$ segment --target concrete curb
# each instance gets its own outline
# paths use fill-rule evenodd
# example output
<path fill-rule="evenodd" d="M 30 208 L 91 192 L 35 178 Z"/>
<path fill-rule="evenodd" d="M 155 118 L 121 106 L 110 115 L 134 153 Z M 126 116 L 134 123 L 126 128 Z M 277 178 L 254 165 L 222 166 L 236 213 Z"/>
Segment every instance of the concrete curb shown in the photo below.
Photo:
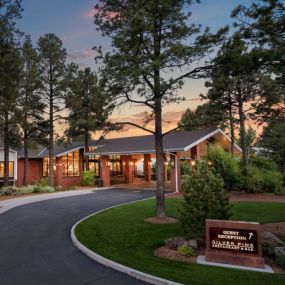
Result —
<path fill-rule="evenodd" d="M 75 233 L 75 229 L 79 223 L 89 218 L 98 214 L 106 211 L 120 206 L 132 204 L 137 202 L 146 200 L 153 199 L 153 197 L 149 198 L 138 200 L 131 202 L 121 204 L 106 208 L 106 209 L 98 211 L 80 220 L 75 224 L 73 226 L 71 230 L 71 238 L 74 245 L 82 252 L 90 258 L 95 261 L 113 269 L 119 271 L 135 278 L 151 284 L 160 285 L 183 285 L 183 284 L 175 282 L 142 272 L 131 268 L 118 263 L 103 257 L 103 256 L 97 254 L 89 249 L 80 242 L 76 237 Z"/>

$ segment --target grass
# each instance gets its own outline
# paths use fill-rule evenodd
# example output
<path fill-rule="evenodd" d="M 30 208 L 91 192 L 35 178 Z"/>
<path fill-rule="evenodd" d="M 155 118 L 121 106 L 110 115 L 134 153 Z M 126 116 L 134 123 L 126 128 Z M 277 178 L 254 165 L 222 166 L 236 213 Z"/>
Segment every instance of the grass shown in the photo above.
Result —
<path fill-rule="evenodd" d="M 194 264 L 189 264 L 161 259 L 153 255 L 153 250 L 161 245 L 165 239 L 178 235 L 183 235 L 181 228 L 179 224 L 166 225 L 152 225 L 144 222 L 144 219 L 154 215 L 154 200 L 148 200 L 133 204 L 118 207 L 89 218 L 77 226 L 76 231 L 77 238 L 90 249 L 103 256 L 130 267 L 164 278 L 185 284 L 198 285 L 207 285 L 205 284 L 217 285 L 230 284 L 241 285 L 262 284 L 271 285 L 285 284 L 285 274 L 269 274 L 206 266 Z M 234 205 L 233 210 L 233 219 L 252 220 L 258 221 L 262 223 L 285 220 L 285 204 L 277 203 L 247 202 L 239 202 Z M 179 206 L 180 200 L 172 199 L 167 199 L 167 213 L 171 216 L 179 216 Z"/>

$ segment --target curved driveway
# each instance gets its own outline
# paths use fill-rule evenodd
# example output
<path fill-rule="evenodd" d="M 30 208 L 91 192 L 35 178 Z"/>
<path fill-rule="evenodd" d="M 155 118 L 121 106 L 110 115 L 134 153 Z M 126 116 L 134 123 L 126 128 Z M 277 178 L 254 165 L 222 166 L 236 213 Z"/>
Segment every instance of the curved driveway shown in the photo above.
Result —
<path fill-rule="evenodd" d="M 149 191 L 139 191 L 121 190 L 114 189 L 112 190 L 100 191 L 90 194 L 65 198 L 61 198 L 39 202 L 15 208 L 0 215 L 0 285 L 89 285 L 98 284 L 111 285 L 146 284 L 133 278 L 108 268 L 93 261 L 87 257 L 73 246 L 70 237 L 70 232 L 72 225 L 82 218 L 92 213 L 110 206 L 153 196 L 153 193 Z"/>

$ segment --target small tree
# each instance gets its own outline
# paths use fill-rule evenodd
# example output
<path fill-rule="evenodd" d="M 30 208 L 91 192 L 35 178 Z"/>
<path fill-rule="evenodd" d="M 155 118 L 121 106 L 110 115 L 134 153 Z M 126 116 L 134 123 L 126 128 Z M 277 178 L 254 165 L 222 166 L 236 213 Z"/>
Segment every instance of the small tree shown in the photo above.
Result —
<path fill-rule="evenodd" d="M 206 166 L 200 166 L 198 171 L 194 172 L 190 176 L 186 176 L 182 182 L 182 190 L 184 194 L 184 199 L 181 210 L 180 219 L 185 232 L 190 234 L 195 233 L 199 234 L 204 233 L 205 227 L 205 219 L 230 219 L 230 207 L 227 193 L 224 188 L 223 179 L 218 175 L 207 169 Z"/>

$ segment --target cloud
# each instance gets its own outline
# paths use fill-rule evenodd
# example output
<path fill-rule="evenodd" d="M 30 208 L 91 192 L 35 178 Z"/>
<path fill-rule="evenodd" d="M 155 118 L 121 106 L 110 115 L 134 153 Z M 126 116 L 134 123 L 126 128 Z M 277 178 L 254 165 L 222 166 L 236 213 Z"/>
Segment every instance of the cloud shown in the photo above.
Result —
<path fill-rule="evenodd" d="M 94 18 L 94 16 L 101 13 L 101 10 L 97 8 L 93 7 L 83 13 L 84 17 L 87 18 Z M 110 12 L 107 17 L 109 18 L 113 18 L 117 15 L 119 14 L 116 12 Z"/>
<path fill-rule="evenodd" d="M 90 48 L 88 48 L 83 51 L 79 51 L 70 53 L 68 53 L 67 57 L 69 57 L 67 58 L 71 60 L 88 59 L 94 59 L 96 54 L 96 52 Z"/>

